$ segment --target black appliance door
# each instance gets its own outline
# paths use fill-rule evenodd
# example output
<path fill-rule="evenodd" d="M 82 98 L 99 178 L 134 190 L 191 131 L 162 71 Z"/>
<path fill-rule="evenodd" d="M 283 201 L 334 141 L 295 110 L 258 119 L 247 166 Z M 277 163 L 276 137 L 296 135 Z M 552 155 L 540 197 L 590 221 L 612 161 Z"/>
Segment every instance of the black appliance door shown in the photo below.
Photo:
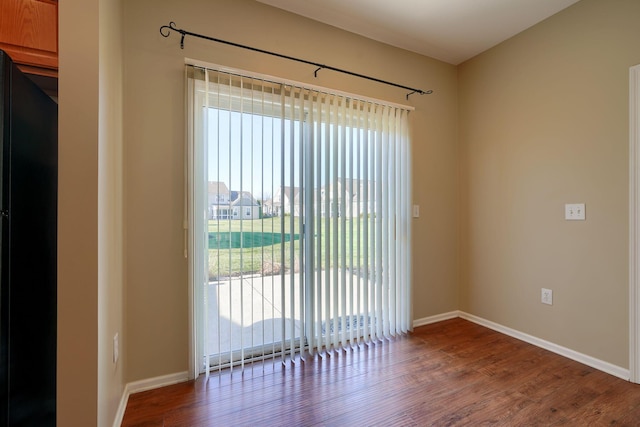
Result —
<path fill-rule="evenodd" d="M 8 112 L 4 127 L 9 127 L 9 138 L 4 140 L 3 153 L 3 181 L 2 258 L 1 273 L 4 297 L 2 303 L 8 313 L 2 315 L 7 321 L 7 408 L 8 426 L 55 426 L 56 391 L 57 221 L 57 105 L 12 64 L 5 66 L 5 79 L 9 80 L 4 102 Z"/>

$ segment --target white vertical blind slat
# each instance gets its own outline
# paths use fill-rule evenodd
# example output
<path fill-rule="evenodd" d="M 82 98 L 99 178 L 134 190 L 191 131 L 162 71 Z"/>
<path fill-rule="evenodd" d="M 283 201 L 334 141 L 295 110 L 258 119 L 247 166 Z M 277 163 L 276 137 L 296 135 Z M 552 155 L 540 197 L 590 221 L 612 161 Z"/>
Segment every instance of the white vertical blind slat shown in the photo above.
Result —
<path fill-rule="evenodd" d="M 316 104 L 315 109 L 316 109 L 318 120 L 313 124 L 316 130 L 316 135 L 314 141 L 316 145 L 316 154 L 315 161 L 317 173 L 314 188 L 316 195 L 316 201 L 317 205 L 316 210 L 317 227 L 315 235 L 317 242 L 317 247 L 315 265 L 321 268 L 316 268 L 316 308 L 316 336 L 317 348 L 321 349 L 324 344 L 322 340 L 322 325 L 324 316 L 323 303 L 323 293 L 322 266 L 324 261 L 322 248 L 323 248 L 322 230 L 323 228 L 323 209 L 324 198 L 321 190 L 322 182 L 323 164 L 322 160 L 323 146 L 323 117 L 325 117 L 321 100 L 321 94 L 315 94 Z"/>
<path fill-rule="evenodd" d="M 270 155 L 271 163 L 270 171 L 271 189 L 270 193 L 274 203 L 273 207 L 276 208 L 276 204 L 282 199 L 276 199 L 276 174 L 277 170 L 275 166 L 275 161 L 277 153 L 275 147 L 277 123 L 277 116 L 274 114 L 270 114 L 270 136 L 271 150 Z M 271 344 L 272 364 L 275 364 L 276 352 L 276 323 L 274 318 L 270 323 L 271 325 Z M 272 271 L 274 271 L 276 259 L 276 254 L 275 245 L 271 245 L 270 256 L 267 266 Z M 276 97 L 275 88 L 271 87 L 269 92 L 270 98 L 270 111 L 276 111 Z M 270 281 L 270 295 L 275 296 L 276 284 L 275 277 L 272 276 Z M 270 221 L 270 229 L 273 231 L 275 227 L 275 219 L 272 217 Z M 274 309 L 272 305 L 269 310 L 272 317 L 274 317 Z"/>
<path fill-rule="evenodd" d="M 265 194 L 265 184 L 264 165 L 266 164 L 265 155 L 265 143 L 266 145 L 265 135 L 267 131 L 265 128 L 265 95 L 266 91 L 263 85 L 261 92 L 260 93 L 260 164 L 260 193 Z M 264 320 L 260 324 L 261 328 L 260 333 L 262 345 L 261 352 L 261 359 L 265 359 L 265 350 L 268 343 L 266 342 L 265 337 L 266 330 Z M 265 275 L 261 276 L 260 284 L 261 294 L 265 295 Z M 263 298 L 260 305 L 261 313 L 261 319 L 265 319 L 265 302 Z M 265 251 L 264 245 L 261 249 L 261 263 L 264 267 Z M 263 235 L 265 232 L 265 222 L 261 220 L 260 227 L 260 231 Z M 262 206 L 261 210 L 265 208 Z"/>
<path fill-rule="evenodd" d="M 411 185 L 411 178 L 412 174 L 411 163 L 411 148 L 409 136 L 409 132 L 407 112 L 403 111 L 402 131 L 400 134 L 401 141 L 399 153 L 402 155 L 402 169 L 406 172 L 402 175 L 403 185 L 403 203 L 400 204 L 400 212 L 404 230 L 401 248 L 402 253 L 403 275 L 401 282 L 403 289 L 403 296 L 400 307 L 404 313 L 403 320 L 402 331 L 412 330 L 411 319 L 412 314 L 410 305 L 411 297 L 411 260 L 412 256 L 411 249 L 411 217 L 410 208 L 412 190 Z"/>
<path fill-rule="evenodd" d="M 307 156 L 304 163 L 307 165 L 305 185 L 305 221 L 306 225 L 305 244 L 306 254 L 305 270 L 306 292 L 305 298 L 306 308 L 306 331 L 308 339 L 308 346 L 310 355 L 314 354 L 316 346 L 316 307 L 314 303 L 316 291 L 316 282 L 313 268 L 316 259 L 312 236 L 315 231 L 315 217 L 313 209 L 314 199 L 315 165 L 313 161 L 315 134 L 316 135 L 314 126 L 315 116 L 315 105 L 308 91 L 309 101 L 308 119 L 305 124 L 306 134 L 305 145 Z"/>
<path fill-rule="evenodd" d="M 286 211 L 285 190 L 286 170 L 288 165 L 284 162 L 286 151 L 285 136 L 286 124 L 284 119 L 286 112 L 285 91 L 281 89 L 280 116 L 280 130 L 281 156 L 280 158 L 282 162 L 281 166 L 280 187 L 282 195 L 281 207 L 282 211 L 280 224 L 281 230 L 281 249 L 280 260 L 281 264 L 279 276 L 280 287 L 279 291 L 280 295 L 280 353 L 282 362 L 284 363 L 286 354 L 285 347 L 286 321 L 284 316 L 286 304 L 285 285 L 286 270 L 285 272 L 286 249 L 284 244 L 286 231 L 285 230 L 286 218 L 284 214 Z"/>
<path fill-rule="evenodd" d="M 244 104 L 243 100 L 244 92 L 244 78 L 240 78 L 240 108 L 239 115 L 240 119 L 239 142 L 239 162 L 240 176 L 239 180 L 240 198 L 243 190 L 243 171 L 245 163 L 244 154 L 244 138 L 245 134 L 244 129 Z M 244 293 L 244 251 L 240 250 L 240 267 L 241 267 L 239 284 L 240 290 L 240 326 L 241 330 L 244 330 L 245 324 Z M 239 333 L 240 343 L 240 363 L 241 371 L 244 372 L 245 356 L 245 348 L 244 333 Z M 243 216 L 240 214 L 240 233 L 243 233 Z M 242 249 L 243 245 L 243 241 L 240 237 L 240 248 Z M 234 207 L 234 217 L 236 213 Z"/>
<path fill-rule="evenodd" d="M 354 135 L 355 131 L 354 122 L 354 117 L 355 113 L 354 106 L 356 102 L 352 100 L 349 104 L 348 118 L 348 124 L 349 130 L 347 134 L 347 138 L 345 154 L 349 156 L 348 169 L 349 197 L 347 201 L 350 213 L 350 217 L 348 235 L 344 237 L 350 241 L 348 267 L 349 273 L 349 288 L 348 293 L 349 297 L 348 316 L 349 330 L 348 337 L 348 341 L 353 347 L 354 341 L 354 326 L 355 310 L 354 305 L 356 297 L 355 293 L 354 282 L 355 271 L 354 266 L 354 223 L 359 216 L 357 212 L 354 208 L 354 201 L 355 197 L 354 188 Z"/>
<path fill-rule="evenodd" d="M 298 285 L 299 291 L 298 295 L 299 313 L 299 338 L 297 351 L 304 361 L 304 335 L 306 328 L 306 315 L 305 304 L 306 274 L 304 274 L 306 265 L 304 254 L 306 242 L 305 229 L 305 217 L 303 217 L 305 200 L 305 154 L 306 150 L 305 141 L 305 129 L 306 123 L 305 112 L 306 108 L 305 103 L 305 97 L 302 90 L 296 89 L 299 95 L 299 101 L 300 105 L 297 116 L 299 141 L 298 146 L 299 156 L 298 160 L 299 164 L 299 168 L 298 172 L 300 179 L 299 199 L 297 208 L 300 216 L 299 231 L 300 240 L 298 270 L 300 272 Z M 296 352 L 292 351 L 292 355 Z"/>
<path fill-rule="evenodd" d="M 331 317 L 330 315 L 332 306 L 331 301 L 332 280 L 329 270 L 331 263 L 331 213 L 330 187 L 331 177 L 331 162 L 330 139 L 331 131 L 330 126 L 331 116 L 330 101 L 322 104 L 325 119 L 323 135 L 323 144 L 325 151 L 325 155 L 324 166 L 325 170 L 324 191 L 324 200 L 325 234 L 324 239 L 325 243 L 324 276 L 325 299 L 324 304 L 325 308 L 322 322 L 325 330 L 325 341 L 324 345 L 327 350 L 331 350 Z"/>
<path fill-rule="evenodd" d="M 220 348 L 219 352 L 228 352 L 228 359 L 230 362 L 230 369 L 233 373 L 234 364 L 233 363 L 233 335 L 232 322 L 229 322 L 228 331 L 229 343 L 230 345 L 226 348 Z M 231 84 L 232 84 L 231 79 L 228 79 L 228 83 L 220 85 L 221 94 L 226 95 L 227 103 L 227 111 L 232 111 Z M 227 126 L 228 128 L 226 137 L 223 135 L 227 143 L 228 151 L 231 152 L 231 144 L 232 136 L 231 132 L 232 126 L 232 115 L 227 113 Z M 228 297 L 229 318 L 233 318 L 235 310 L 234 309 L 232 290 L 229 284 Z M 227 169 L 229 170 L 227 179 L 229 183 L 229 188 L 233 184 L 231 178 L 231 168 Z M 231 271 L 231 251 L 228 252 L 229 268 L 228 274 L 230 277 Z M 225 222 L 230 222 L 230 207 L 227 211 L 227 217 L 222 216 Z M 231 155 L 226 159 L 219 159 L 218 162 L 225 160 L 230 166 L 231 162 Z M 218 143 L 224 145 L 224 139 Z M 231 239 L 231 234 L 229 231 L 229 239 Z"/>
<path fill-rule="evenodd" d="M 396 234 L 397 221 L 396 208 L 401 202 L 398 197 L 398 187 L 396 157 L 396 150 L 392 149 L 400 142 L 396 138 L 397 127 L 400 117 L 396 112 L 392 112 L 392 121 L 391 119 L 392 128 L 389 132 L 390 147 L 389 148 L 389 174 L 390 178 L 389 191 L 389 211 L 390 240 L 392 244 L 389 251 L 389 275 L 390 279 L 389 284 L 390 289 L 389 296 L 389 309 L 390 331 L 391 335 L 394 335 L 397 327 L 396 310 L 398 283 L 398 278 L 396 275 L 396 268 L 397 250 L 399 246 Z"/>
<path fill-rule="evenodd" d="M 376 332 L 375 336 L 378 341 L 383 337 L 382 327 L 383 320 L 382 315 L 382 293 L 383 257 L 382 259 L 383 247 L 382 229 L 383 224 L 382 217 L 383 213 L 382 196 L 382 191 L 384 180 L 382 173 L 382 144 L 383 134 L 382 129 L 383 107 L 379 105 L 376 112 L 375 160 L 376 187 L 375 196 L 375 304 Z"/>
<path fill-rule="evenodd" d="M 204 294 L 204 322 L 209 324 L 209 317 L 208 310 L 209 302 L 208 269 L 209 261 L 208 257 L 203 257 L 202 262 L 200 280 L 206 290 Z M 198 168 L 202 168 L 202 171 L 206 171 L 208 167 L 208 157 L 207 152 L 208 144 L 205 143 L 198 146 L 194 152 L 194 163 L 196 163 Z M 204 224 L 199 224 L 200 232 L 201 244 L 204 248 L 208 248 L 208 232 L 206 224 L 207 210 L 205 203 L 198 203 L 198 212 L 200 217 L 205 219 Z M 199 180 L 197 186 L 197 194 L 201 197 L 203 201 L 207 200 L 207 185 Z M 205 342 L 206 353 L 205 366 L 209 366 L 210 362 L 210 350 L 207 339 Z M 199 113 L 206 117 L 208 113 L 208 94 L 205 98 L 205 106 Z M 208 73 L 205 73 L 205 94 L 209 93 L 208 89 L 209 85 Z M 204 120 L 203 136 L 208 134 L 208 120 Z M 207 378 L 210 370 L 206 368 Z"/>
<path fill-rule="evenodd" d="M 365 103 L 364 108 L 366 109 L 363 119 L 363 139 L 362 143 L 363 153 L 362 157 L 363 161 L 363 173 L 362 178 L 367 181 L 364 187 L 363 202 L 364 211 L 363 220 L 363 241 L 362 245 L 363 257 L 363 264 L 362 268 L 363 274 L 363 325 L 364 323 L 363 338 L 366 342 L 371 338 L 371 320 L 370 289 L 369 282 L 371 277 L 370 258 L 371 251 L 369 238 L 371 226 L 371 205 L 370 201 L 371 195 L 369 190 L 373 187 L 375 181 L 371 179 L 369 172 L 370 148 L 370 125 L 371 121 L 369 116 L 371 113 L 371 103 Z"/>
<path fill-rule="evenodd" d="M 364 218 L 363 204 L 364 205 L 363 193 L 366 189 L 368 181 L 364 181 L 362 173 L 362 132 L 361 127 L 363 106 L 362 102 L 358 101 L 354 103 L 356 109 L 354 130 L 355 134 L 355 146 L 356 157 L 355 176 L 357 180 L 357 212 L 359 220 L 356 223 L 356 258 L 358 261 L 356 287 L 356 307 L 357 312 L 356 325 L 356 339 L 359 343 L 365 335 L 363 331 L 362 319 L 363 305 L 363 266 L 366 265 L 361 263 L 363 252 L 363 242 L 362 244 L 363 229 L 362 225 Z"/>
<path fill-rule="evenodd" d="M 289 297 L 287 302 L 288 306 L 290 334 L 289 344 L 291 355 L 293 355 L 295 336 L 295 303 L 296 299 L 295 288 L 295 248 L 294 244 L 295 222 L 295 201 L 294 192 L 291 190 L 289 200 L 289 238 L 291 243 L 289 246 Z M 289 167 L 289 182 L 292 189 L 295 181 L 295 157 L 296 147 L 294 135 L 295 133 L 295 105 L 296 99 L 292 90 L 288 97 L 289 101 L 289 138 L 288 138 L 290 158 Z"/>
<path fill-rule="evenodd" d="M 390 158 L 389 149 L 389 108 L 385 107 L 383 110 L 382 125 L 382 181 L 385 187 L 385 191 L 381 192 L 382 204 L 381 216 L 382 228 L 382 251 L 381 255 L 382 265 L 382 289 L 381 298 L 382 336 L 389 337 L 389 310 L 386 308 L 389 307 L 389 269 L 390 225 L 391 221 L 389 199 L 391 184 L 389 169 L 389 162 Z"/>
<path fill-rule="evenodd" d="M 347 291 L 348 287 L 347 278 L 347 270 L 349 266 L 347 263 L 347 241 L 348 235 L 346 223 L 346 219 L 348 214 L 348 202 L 346 190 L 347 188 L 347 180 L 346 165 L 347 161 L 346 154 L 346 147 L 347 143 L 346 138 L 347 133 L 346 124 L 346 105 L 348 100 L 343 99 L 341 105 L 339 122 L 340 126 L 340 198 L 341 201 L 340 220 L 341 221 L 339 235 L 341 241 L 340 254 L 340 275 L 340 289 L 341 293 L 340 298 L 340 315 L 341 323 L 340 328 L 341 332 L 340 339 L 340 343 L 344 346 L 347 342 Z M 338 266 L 334 266 L 334 270 L 338 271 Z"/>
<path fill-rule="evenodd" d="M 331 340 L 333 349 L 337 349 L 339 344 L 339 326 L 340 318 L 339 303 L 340 287 L 338 270 L 339 254 L 339 223 L 340 209 L 339 188 L 339 182 L 338 173 L 340 164 L 339 155 L 339 101 L 337 97 L 333 97 L 332 110 L 333 116 L 331 121 L 332 125 L 331 142 L 332 159 L 331 163 L 332 167 L 332 174 L 330 182 L 332 208 L 331 213 L 332 222 L 331 227 L 332 249 L 332 262 L 329 268 L 332 274 L 332 312 L 331 321 L 332 325 L 331 332 L 332 338 Z"/>

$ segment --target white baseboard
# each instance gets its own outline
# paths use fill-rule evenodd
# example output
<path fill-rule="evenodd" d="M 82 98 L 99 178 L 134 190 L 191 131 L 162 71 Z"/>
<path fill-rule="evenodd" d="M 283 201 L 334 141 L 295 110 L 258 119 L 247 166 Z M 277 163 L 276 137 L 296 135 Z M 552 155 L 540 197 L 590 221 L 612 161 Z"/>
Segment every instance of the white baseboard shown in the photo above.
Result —
<path fill-rule="evenodd" d="M 555 353 L 586 365 L 625 380 L 629 381 L 630 377 L 630 370 L 601 360 L 570 349 L 539 338 L 527 334 L 504 326 L 488 320 L 460 311 L 459 317 L 504 334 L 528 343 Z"/>
<path fill-rule="evenodd" d="M 426 325 L 438 322 L 455 318 L 460 317 L 460 311 L 452 311 L 450 312 L 423 318 L 414 320 L 412 324 L 414 328 L 417 327 Z"/>
<path fill-rule="evenodd" d="M 189 378 L 188 371 L 176 373 L 128 383 L 125 387 L 120 402 L 113 425 L 115 427 L 120 427 L 122 422 L 128 401 L 129 396 L 132 394 L 158 388 L 187 381 Z"/>
<path fill-rule="evenodd" d="M 126 385 L 125 388 L 121 397 L 117 412 L 113 423 L 113 427 L 120 427 L 122 423 L 124 415 L 128 401 L 129 394 L 127 391 Z"/>

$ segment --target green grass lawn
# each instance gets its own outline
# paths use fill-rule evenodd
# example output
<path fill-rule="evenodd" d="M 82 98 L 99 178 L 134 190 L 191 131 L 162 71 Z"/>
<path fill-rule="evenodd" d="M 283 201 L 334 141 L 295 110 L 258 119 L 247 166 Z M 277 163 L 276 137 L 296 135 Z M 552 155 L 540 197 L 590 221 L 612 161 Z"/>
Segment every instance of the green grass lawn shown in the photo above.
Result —
<path fill-rule="evenodd" d="M 253 220 L 210 220 L 208 226 L 209 233 L 217 233 L 216 242 L 223 242 L 224 233 L 260 234 L 271 235 L 284 233 L 283 243 L 261 246 L 252 244 L 248 247 L 228 249 L 229 243 L 219 243 L 220 247 L 213 246 L 209 251 L 209 279 L 246 274 L 270 274 L 279 273 L 283 266 L 287 271 L 293 267 L 297 272 L 300 256 L 302 231 L 299 217 L 286 216 L 282 218 L 278 217 Z M 319 238 L 321 243 L 320 256 L 321 262 L 315 262 L 320 269 L 337 265 L 358 268 L 363 264 L 363 236 L 365 221 L 361 218 L 347 219 L 343 222 L 342 218 L 337 218 L 338 235 L 342 234 L 342 227 L 346 228 L 346 251 L 342 247 L 342 238 L 337 239 L 338 251 L 334 250 L 335 241 L 331 239 L 328 249 L 325 236 L 331 236 L 335 225 L 334 219 L 330 219 L 328 231 L 326 221 L 323 217 L 319 231 L 316 223 L 314 238 L 315 259 L 318 259 L 317 248 Z M 360 227 L 360 238 L 358 239 L 357 228 Z M 358 245 L 360 245 L 360 255 L 358 258 Z M 346 264 L 342 261 L 345 254 Z"/>

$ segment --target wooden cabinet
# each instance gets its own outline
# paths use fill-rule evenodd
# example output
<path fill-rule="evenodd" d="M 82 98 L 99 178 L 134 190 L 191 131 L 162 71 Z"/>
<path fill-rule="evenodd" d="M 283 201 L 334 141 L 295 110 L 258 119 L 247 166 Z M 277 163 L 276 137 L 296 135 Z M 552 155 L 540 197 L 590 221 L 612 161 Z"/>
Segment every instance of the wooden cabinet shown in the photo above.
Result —
<path fill-rule="evenodd" d="M 58 71 L 58 0 L 0 0 L 0 48 L 7 53 L 23 72 L 34 75 L 57 79 Z"/>

